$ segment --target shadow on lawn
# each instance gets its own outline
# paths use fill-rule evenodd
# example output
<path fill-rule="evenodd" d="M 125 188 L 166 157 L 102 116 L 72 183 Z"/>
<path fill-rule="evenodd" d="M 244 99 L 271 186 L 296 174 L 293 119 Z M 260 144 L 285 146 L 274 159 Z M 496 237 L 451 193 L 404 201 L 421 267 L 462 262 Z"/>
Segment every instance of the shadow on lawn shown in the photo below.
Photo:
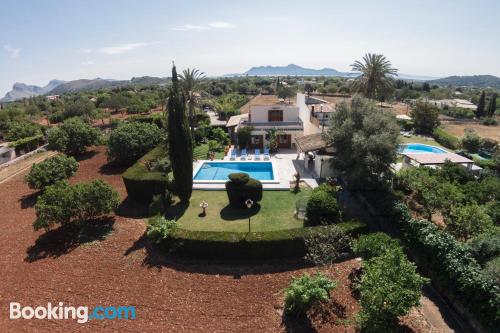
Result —
<path fill-rule="evenodd" d="M 38 237 L 34 245 L 29 247 L 26 252 L 26 256 L 25 261 L 32 262 L 46 258 L 55 258 L 69 253 L 81 245 L 87 244 L 92 242 L 104 240 L 109 233 L 113 230 L 115 221 L 113 217 L 106 217 L 99 219 L 90 221 L 80 224 L 71 223 L 60 227 L 56 229 L 48 231 Z"/>
<path fill-rule="evenodd" d="M 260 212 L 261 206 L 260 204 L 256 203 L 250 209 L 246 208 L 236 208 L 229 205 L 225 207 L 220 211 L 220 215 L 221 219 L 229 221 L 244 219 L 251 217 Z"/>
<path fill-rule="evenodd" d="M 112 163 L 108 163 L 103 165 L 99 168 L 99 173 L 102 175 L 120 175 L 124 173 L 127 169 L 129 167 L 120 166 Z"/>

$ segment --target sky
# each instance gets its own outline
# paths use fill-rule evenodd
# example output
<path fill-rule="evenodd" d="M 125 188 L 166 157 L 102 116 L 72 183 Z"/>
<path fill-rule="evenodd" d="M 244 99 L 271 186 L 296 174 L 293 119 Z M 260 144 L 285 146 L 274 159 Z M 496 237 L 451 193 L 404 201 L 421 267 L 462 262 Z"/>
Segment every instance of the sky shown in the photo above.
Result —
<path fill-rule="evenodd" d="M 401 73 L 438 77 L 453 75 L 490 74 L 500 76 L 500 19 L 500 0 L 428 0 L 328 1 L 218 0 L 204 1 L 136 0 L 0 0 L 0 97 L 10 90 L 14 82 L 42 85 L 53 79 L 68 80 L 87 78 L 128 79 L 135 76 L 169 76 L 173 60 L 179 69 L 196 67 L 210 76 L 243 72 L 254 66 L 267 65 L 282 66 L 292 63 L 305 67 L 316 68 L 330 67 L 342 71 L 349 71 L 352 63 L 368 52 L 384 54 Z"/>

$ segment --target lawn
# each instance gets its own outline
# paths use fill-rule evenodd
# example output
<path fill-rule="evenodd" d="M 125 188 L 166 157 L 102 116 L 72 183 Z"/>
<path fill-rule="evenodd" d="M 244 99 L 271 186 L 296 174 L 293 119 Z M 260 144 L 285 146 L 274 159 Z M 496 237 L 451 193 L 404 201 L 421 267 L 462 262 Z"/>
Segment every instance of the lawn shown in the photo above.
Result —
<path fill-rule="evenodd" d="M 410 137 L 405 137 L 401 135 L 399 137 L 401 144 L 415 143 L 419 143 L 424 144 L 436 146 L 442 148 L 449 150 L 449 149 L 444 147 L 440 144 L 430 137 L 426 137 L 418 135 L 413 135 Z"/>
<path fill-rule="evenodd" d="M 251 217 L 251 231 L 264 231 L 299 228 L 303 227 L 303 221 L 299 220 L 294 217 L 295 206 L 297 199 L 310 195 L 311 189 L 302 189 L 298 194 L 291 191 L 264 191 L 263 198 L 260 204 L 251 209 L 236 209 L 228 206 L 228 199 L 225 191 L 193 191 L 189 206 L 187 208 L 176 203 L 167 211 L 166 218 L 176 218 L 182 228 L 191 230 L 210 231 L 223 231 L 248 232 L 248 218 Z M 209 204 L 206 216 L 200 217 L 201 210 L 199 204 L 204 200 Z"/>
<path fill-rule="evenodd" d="M 202 144 L 200 145 L 195 147 L 193 153 L 193 157 L 197 160 L 207 160 L 208 158 L 208 151 L 209 147 L 208 144 Z M 223 159 L 224 155 L 224 152 L 216 152 L 215 155 L 215 159 Z"/>

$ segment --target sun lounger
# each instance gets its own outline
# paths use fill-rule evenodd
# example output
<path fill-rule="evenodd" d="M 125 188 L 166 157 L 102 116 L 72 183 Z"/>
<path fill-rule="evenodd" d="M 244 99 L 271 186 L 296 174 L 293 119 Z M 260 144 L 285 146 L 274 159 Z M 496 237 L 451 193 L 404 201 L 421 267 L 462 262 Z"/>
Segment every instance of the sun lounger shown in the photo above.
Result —
<path fill-rule="evenodd" d="M 237 154 L 236 150 L 234 147 L 231 152 L 230 159 L 231 160 L 236 160 Z"/>
<path fill-rule="evenodd" d="M 254 160 L 260 160 L 261 156 L 260 158 L 260 149 L 255 149 L 255 153 Z"/>
<path fill-rule="evenodd" d="M 268 148 L 264 148 L 264 160 L 270 160 L 269 150 Z"/>
<path fill-rule="evenodd" d="M 242 149 L 240 157 L 240 160 L 247 160 L 247 153 L 246 149 Z"/>

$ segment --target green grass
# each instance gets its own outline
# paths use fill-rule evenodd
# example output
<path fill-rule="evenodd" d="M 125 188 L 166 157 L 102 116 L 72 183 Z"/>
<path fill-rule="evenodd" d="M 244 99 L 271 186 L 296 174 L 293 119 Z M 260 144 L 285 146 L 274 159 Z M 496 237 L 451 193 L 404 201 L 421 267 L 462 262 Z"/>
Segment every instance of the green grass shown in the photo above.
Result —
<path fill-rule="evenodd" d="M 419 143 L 424 144 L 436 146 L 442 148 L 447 149 L 437 142 L 431 137 L 425 137 L 421 136 L 413 135 L 410 137 L 405 137 L 401 135 L 399 137 L 401 144 L 415 143 Z"/>
<path fill-rule="evenodd" d="M 221 231 L 244 232 L 248 231 L 248 218 L 251 217 L 251 232 L 259 232 L 275 230 L 286 230 L 304 227 L 303 221 L 294 218 L 295 204 L 298 198 L 310 195 L 311 189 L 302 189 L 297 195 L 291 191 L 264 191 L 263 198 L 260 204 L 251 209 L 236 209 L 228 206 L 228 199 L 225 191 L 194 191 L 188 207 L 175 204 L 167 210 L 166 218 L 176 218 L 182 229 L 201 231 Z M 209 204 L 206 216 L 200 217 L 201 209 L 198 205 L 204 200 Z"/>
<path fill-rule="evenodd" d="M 208 144 L 201 144 L 203 145 L 196 146 L 194 149 L 193 153 L 193 157 L 197 160 L 207 160 L 208 158 L 208 148 L 209 150 Z M 223 159 L 224 155 L 224 152 L 216 152 L 215 155 L 215 159 Z"/>

